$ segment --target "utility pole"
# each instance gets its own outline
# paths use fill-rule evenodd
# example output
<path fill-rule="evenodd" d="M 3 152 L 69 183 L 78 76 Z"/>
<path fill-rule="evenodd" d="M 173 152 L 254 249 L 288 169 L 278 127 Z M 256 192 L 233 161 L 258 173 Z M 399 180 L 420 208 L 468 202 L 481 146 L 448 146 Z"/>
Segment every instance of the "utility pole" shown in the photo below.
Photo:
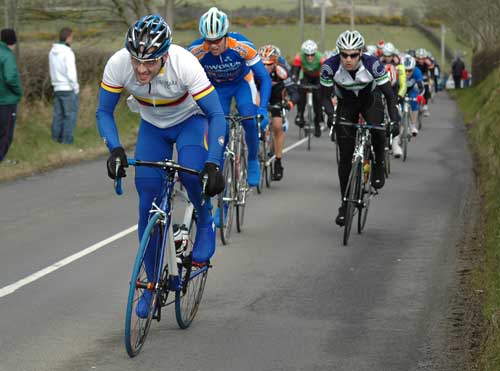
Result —
<path fill-rule="evenodd" d="M 174 23 L 174 16 L 175 0 L 164 0 L 164 18 L 169 26 L 173 29 Z"/>
<path fill-rule="evenodd" d="M 354 0 L 351 0 L 350 18 L 350 22 L 351 28 L 354 28 L 355 24 L 354 17 L 355 12 L 354 7 Z"/>
<path fill-rule="evenodd" d="M 4 15 L 5 17 L 4 28 L 10 28 L 15 30 L 17 35 L 17 41 L 15 51 L 16 59 L 19 60 L 19 32 L 17 28 L 17 0 L 4 0 Z"/>
<path fill-rule="evenodd" d="M 326 5 L 324 1 L 321 5 L 321 16 L 320 35 L 321 35 L 320 40 L 320 49 L 323 53 L 325 50 L 325 21 L 326 15 L 325 17 L 326 9 Z"/>
<path fill-rule="evenodd" d="M 441 25 L 441 71 L 444 71 L 445 61 L 445 37 L 446 29 L 443 23 Z"/>
<path fill-rule="evenodd" d="M 320 49 L 323 53 L 325 50 L 325 30 L 326 12 L 326 8 L 332 6 L 332 4 L 330 0 L 313 0 L 313 8 L 317 8 L 319 7 L 321 11 L 320 26 Z"/>
<path fill-rule="evenodd" d="M 301 43 L 305 42 L 304 41 L 304 0 L 299 0 L 299 24 L 301 35 Z"/>

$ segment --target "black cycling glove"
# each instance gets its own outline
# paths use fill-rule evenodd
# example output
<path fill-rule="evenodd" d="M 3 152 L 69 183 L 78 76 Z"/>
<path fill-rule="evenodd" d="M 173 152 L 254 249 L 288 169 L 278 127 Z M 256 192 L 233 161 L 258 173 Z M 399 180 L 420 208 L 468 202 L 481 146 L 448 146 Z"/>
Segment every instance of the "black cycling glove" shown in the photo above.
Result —
<path fill-rule="evenodd" d="M 224 178 L 220 169 L 216 164 L 210 162 L 206 162 L 202 171 L 199 176 L 200 181 L 203 185 L 203 182 L 206 175 L 207 177 L 205 189 L 205 195 L 212 197 L 220 193 L 224 190 L 225 185 Z"/>
<path fill-rule="evenodd" d="M 107 160 L 107 169 L 108 175 L 111 179 L 115 179 L 118 177 L 126 177 L 125 167 L 128 167 L 127 157 L 123 148 L 121 147 L 117 147 L 112 150 L 110 155 Z M 120 164 L 117 170 L 117 160 L 119 160 Z"/>

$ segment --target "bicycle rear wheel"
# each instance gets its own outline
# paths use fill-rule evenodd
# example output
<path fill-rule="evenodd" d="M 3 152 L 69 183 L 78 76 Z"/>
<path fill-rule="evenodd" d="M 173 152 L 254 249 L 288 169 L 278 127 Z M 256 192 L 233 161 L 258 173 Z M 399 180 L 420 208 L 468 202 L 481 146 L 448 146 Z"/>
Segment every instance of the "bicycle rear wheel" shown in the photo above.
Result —
<path fill-rule="evenodd" d="M 232 156 L 226 156 L 224 162 L 223 173 L 225 181 L 225 191 L 218 197 L 219 217 L 219 227 L 221 240 L 224 245 L 228 244 L 230 239 L 233 221 L 234 219 L 234 213 L 235 203 L 237 199 L 236 190 L 236 180 L 234 168 L 234 162 Z"/>
<path fill-rule="evenodd" d="M 239 156 L 239 163 L 237 167 L 237 188 L 236 217 L 237 231 L 241 232 L 243 227 L 245 210 L 246 202 L 246 195 L 248 187 L 247 182 L 247 173 L 248 169 L 247 156 L 247 152 L 242 138 L 240 145 Z"/>
<path fill-rule="evenodd" d="M 182 264 L 178 264 L 178 271 L 180 279 L 179 287 L 176 291 L 175 302 L 175 312 L 177 322 L 180 328 L 184 329 L 188 328 L 196 315 L 202 298 L 207 278 L 209 266 L 208 263 L 202 266 L 192 266 L 191 255 L 183 258 Z M 189 244 L 188 249 L 192 250 L 196 234 L 196 223 L 195 214 L 193 211 L 193 217 L 189 231 Z"/>
<path fill-rule="evenodd" d="M 352 165 L 348 183 L 346 190 L 347 199 L 346 202 L 346 210 L 344 230 L 343 239 L 343 244 L 347 246 L 348 242 L 355 213 L 357 209 L 357 206 L 359 191 L 361 184 L 361 179 L 362 175 L 361 170 L 361 162 L 357 159 Z"/>
<path fill-rule="evenodd" d="M 158 294 L 155 282 L 151 282 L 146 273 L 144 259 L 147 248 L 156 248 L 157 252 L 162 245 L 163 226 L 160 220 L 161 214 L 155 213 L 150 219 L 141 239 L 133 269 L 130 283 L 125 322 L 125 345 L 127 353 L 131 357 L 136 356 L 140 351 L 146 339 L 153 317 L 154 312 L 157 307 L 157 298 Z M 142 295 L 150 295 L 150 300 L 149 309 L 147 315 L 139 317 L 137 313 L 137 306 Z"/>

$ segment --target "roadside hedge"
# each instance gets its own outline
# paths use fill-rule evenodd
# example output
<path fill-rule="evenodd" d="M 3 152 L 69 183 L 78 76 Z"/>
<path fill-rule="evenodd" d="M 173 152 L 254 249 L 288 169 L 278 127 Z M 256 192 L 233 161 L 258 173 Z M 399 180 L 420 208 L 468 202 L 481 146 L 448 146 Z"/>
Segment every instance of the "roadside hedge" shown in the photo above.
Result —
<path fill-rule="evenodd" d="M 49 75 L 48 56 L 49 50 L 43 49 L 31 49 L 25 48 L 21 50 L 19 64 L 18 62 L 24 93 L 24 98 L 28 101 L 50 100 L 52 96 L 52 88 Z M 113 52 L 91 49 L 93 50 L 75 51 L 78 79 L 81 86 L 89 84 L 97 85 L 101 79 L 105 64 Z"/>

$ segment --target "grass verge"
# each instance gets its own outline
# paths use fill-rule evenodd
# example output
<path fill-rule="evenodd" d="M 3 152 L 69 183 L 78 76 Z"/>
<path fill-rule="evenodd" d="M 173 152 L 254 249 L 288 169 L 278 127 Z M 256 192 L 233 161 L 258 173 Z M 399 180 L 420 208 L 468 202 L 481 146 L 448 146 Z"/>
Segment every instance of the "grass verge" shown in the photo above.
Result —
<path fill-rule="evenodd" d="M 0 182 L 44 171 L 81 160 L 92 159 L 107 153 L 107 149 L 100 137 L 96 127 L 95 112 L 97 104 L 97 91 L 94 86 L 85 86 L 80 92 L 80 107 L 78 121 L 74 136 L 75 140 L 74 144 L 68 145 L 57 143 L 51 140 L 52 102 L 37 102 L 28 104 L 23 100 L 18 108 L 18 117 L 14 136 L 14 140 L 5 160 L 0 165 Z M 115 112 L 115 116 L 119 131 L 122 144 L 127 147 L 135 143 L 138 126 L 138 115 L 131 113 L 126 106 L 125 99 L 121 100 Z"/>
<path fill-rule="evenodd" d="M 483 343 L 480 357 L 478 361 L 478 368 L 482 370 L 500 370 L 500 191 L 500 134 L 500 106 L 496 100 L 500 95 L 500 69 L 496 69 L 487 79 L 477 86 L 470 88 L 452 92 L 463 111 L 469 131 L 470 140 L 476 160 L 476 172 L 479 177 L 479 184 L 482 201 L 482 214 L 484 223 L 483 240 L 483 255 L 473 274 L 473 283 L 475 291 L 483 293 L 483 312 L 486 322 L 486 332 L 483 336 Z"/>

